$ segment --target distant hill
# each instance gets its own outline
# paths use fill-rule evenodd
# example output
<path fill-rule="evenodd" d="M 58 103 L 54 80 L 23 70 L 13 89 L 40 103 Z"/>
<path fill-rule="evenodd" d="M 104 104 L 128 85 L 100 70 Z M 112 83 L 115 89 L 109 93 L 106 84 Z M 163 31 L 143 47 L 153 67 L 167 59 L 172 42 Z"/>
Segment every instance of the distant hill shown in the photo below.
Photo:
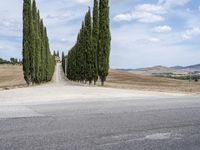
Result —
<path fill-rule="evenodd" d="M 183 69 L 185 67 L 181 66 L 174 66 L 169 68 L 176 69 Z"/>
<path fill-rule="evenodd" d="M 133 73 L 140 74 L 148 75 L 157 74 L 169 73 L 178 74 L 187 74 L 191 71 L 192 72 L 200 72 L 200 64 L 195 64 L 197 65 L 185 66 L 186 67 L 182 66 L 167 67 L 165 66 L 156 66 L 144 68 L 134 69 L 117 69 L 119 70 Z"/>
<path fill-rule="evenodd" d="M 182 70 L 196 72 L 200 72 L 200 64 L 195 64 L 197 65 L 193 65 L 180 68 Z"/>

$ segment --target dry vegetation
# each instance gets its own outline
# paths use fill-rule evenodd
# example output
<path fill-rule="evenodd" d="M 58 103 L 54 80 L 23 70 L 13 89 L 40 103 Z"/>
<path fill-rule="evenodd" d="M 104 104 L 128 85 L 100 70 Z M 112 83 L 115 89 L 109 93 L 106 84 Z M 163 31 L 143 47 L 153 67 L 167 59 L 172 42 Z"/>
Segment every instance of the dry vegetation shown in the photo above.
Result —
<path fill-rule="evenodd" d="M 17 87 L 25 86 L 26 84 L 23 78 L 22 66 L 16 65 L 0 65 L 0 89 L 7 89 Z"/>
<path fill-rule="evenodd" d="M 165 78 L 148 76 L 126 72 L 125 71 L 111 70 L 107 81 L 106 86 L 111 87 L 121 88 L 128 89 L 134 89 L 143 90 L 154 91 L 173 92 L 178 92 L 191 93 L 189 92 L 196 93 L 200 94 L 200 83 L 198 82 L 194 82 L 194 80 L 191 84 L 191 86 L 189 86 L 189 81 L 179 80 Z"/>
<path fill-rule="evenodd" d="M 192 82 L 191 84 L 191 88 L 189 88 L 189 82 L 187 81 L 171 79 L 165 78 L 155 77 L 138 74 L 131 73 L 123 71 L 113 70 L 111 70 L 107 80 L 106 85 L 108 87 L 120 88 L 127 89 L 131 89 L 142 90 L 153 91 L 174 92 L 181 92 L 190 93 L 188 92 L 196 93 L 200 94 L 200 82 Z M 9 65 L 0 65 L 0 89 L 7 89 L 26 86 L 26 84 L 23 78 L 22 66 L 16 65 L 17 66 Z"/>

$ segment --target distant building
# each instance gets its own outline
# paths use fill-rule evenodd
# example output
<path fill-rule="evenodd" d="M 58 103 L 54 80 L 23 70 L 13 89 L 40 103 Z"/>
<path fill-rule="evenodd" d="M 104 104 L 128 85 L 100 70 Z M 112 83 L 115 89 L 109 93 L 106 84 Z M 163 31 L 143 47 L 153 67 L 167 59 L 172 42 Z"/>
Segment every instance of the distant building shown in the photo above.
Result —
<path fill-rule="evenodd" d="M 58 63 L 62 62 L 60 61 L 60 57 L 56 56 L 55 57 L 55 61 Z"/>

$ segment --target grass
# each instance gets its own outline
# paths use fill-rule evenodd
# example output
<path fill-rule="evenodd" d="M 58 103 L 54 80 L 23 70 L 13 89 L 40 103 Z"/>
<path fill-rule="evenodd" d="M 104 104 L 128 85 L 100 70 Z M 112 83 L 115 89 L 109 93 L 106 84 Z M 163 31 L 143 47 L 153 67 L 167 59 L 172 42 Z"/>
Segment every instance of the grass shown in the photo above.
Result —
<path fill-rule="evenodd" d="M 16 87 L 25 86 L 26 86 L 26 84 L 23 78 L 23 75 L 22 66 L 16 65 L 0 65 L 0 89 L 8 89 Z"/>

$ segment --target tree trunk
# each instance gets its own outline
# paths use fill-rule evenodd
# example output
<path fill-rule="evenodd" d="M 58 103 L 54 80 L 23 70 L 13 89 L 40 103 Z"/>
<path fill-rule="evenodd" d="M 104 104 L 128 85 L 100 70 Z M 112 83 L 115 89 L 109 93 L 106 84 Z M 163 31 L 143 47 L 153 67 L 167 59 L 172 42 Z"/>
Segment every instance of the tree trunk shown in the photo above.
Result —
<path fill-rule="evenodd" d="M 101 83 L 101 86 L 104 86 L 104 81 L 102 79 Z"/>

